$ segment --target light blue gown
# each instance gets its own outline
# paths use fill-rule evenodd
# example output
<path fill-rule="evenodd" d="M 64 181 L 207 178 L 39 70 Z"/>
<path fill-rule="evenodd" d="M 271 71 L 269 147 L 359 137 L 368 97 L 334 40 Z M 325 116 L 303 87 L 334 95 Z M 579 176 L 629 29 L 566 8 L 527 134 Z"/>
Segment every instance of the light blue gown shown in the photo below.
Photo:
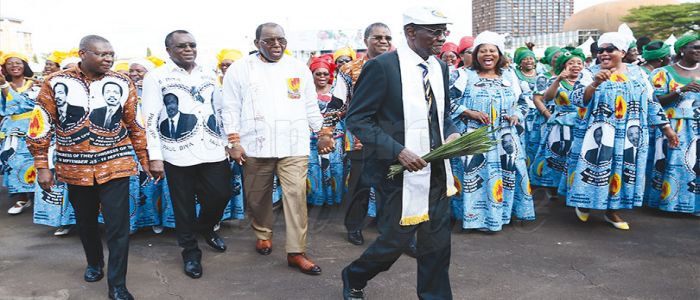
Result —
<path fill-rule="evenodd" d="M 16 91 L 10 87 L 8 97 L 3 96 L 0 92 L 0 115 L 4 116 L 0 130 L 0 136 L 2 139 L 2 144 L 0 152 L 0 160 L 3 178 L 3 184 L 7 189 L 9 194 L 26 193 L 31 193 L 35 191 L 36 171 L 33 162 L 33 158 L 27 147 L 25 137 L 29 127 L 31 112 L 36 104 L 35 100 L 38 95 L 39 89 L 33 86 L 33 81 L 28 80 L 24 86 Z"/>

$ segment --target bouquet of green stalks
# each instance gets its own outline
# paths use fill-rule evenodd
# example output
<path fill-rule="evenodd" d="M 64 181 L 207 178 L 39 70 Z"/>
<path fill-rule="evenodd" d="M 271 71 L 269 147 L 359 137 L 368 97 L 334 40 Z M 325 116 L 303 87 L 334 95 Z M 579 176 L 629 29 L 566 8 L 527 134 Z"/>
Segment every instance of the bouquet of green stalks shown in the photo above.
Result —
<path fill-rule="evenodd" d="M 456 157 L 479 154 L 484 153 L 489 151 L 497 144 L 497 140 L 491 139 L 490 134 L 498 130 L 498 129 L 489 130 L 490 126 L 485 126 L 463 135 L 458 138 L 435 149 L 422 157 L 425 161 L 429 163 L 446 159 L 450 159 Z M 387 178 L 391 179 L 396 175 L 403 173 L 405 171 L 405 167 L 400 164 L 395 164 L 390 166 Z"/>

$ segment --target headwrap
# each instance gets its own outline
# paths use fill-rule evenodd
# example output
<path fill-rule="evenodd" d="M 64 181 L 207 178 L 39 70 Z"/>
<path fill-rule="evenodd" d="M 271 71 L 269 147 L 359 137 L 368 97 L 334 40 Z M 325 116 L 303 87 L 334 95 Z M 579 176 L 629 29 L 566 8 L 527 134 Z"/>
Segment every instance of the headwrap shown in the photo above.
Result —
<path fill-rule="evenodd" d="M 114 67 L 113 67 L 115 72 L 122 71 L 126 71 L 128 72 L 130 64 L 130 62 L 128 61 L 122 60 L 114 62 Z"/>
<path fill-rule="evenodd" d="M 67 65 L 72 64 L 76 64 L 82 61 L 81 60 L 79 57 L 68 56 L 70 57 L 65 58 L 60 64 L 61 69 L 64 69 Z"/>
<path fill-rule="evenodd" d="M 674 49 L 677 54 L 679 54 L 681 48 L 690 43 L 697 40 L 700 40 L 700 34 L 687 34 L 689 35 L 684 35 L 677 39 L 677 40 L 674 44 Z"/>
<path fill-rule="evenodd" d="M 131 65 L 136 64 L 143 66 L 148 72 L 156 68 L 155 64 L 151 61 L 145 58 L 136 58 L 128 61 L 127 67 L 127 71 L 129 69 Z M 119 64 L 115 64 L 115 72 L 118 67 L 116 66 Z M 120 62 L 118 63 L 122 63 L 124 62 Z M 119 68 L 121 67 L 120 65 Z"/>
<path fill-rule="evenodd" d="M 561 48 L 556 46 L 551 46 L 547 48 L 546 49 L 544 55 L 540 61 L 541 63 L 546 65 L 550 65 L 552 59 L 557 53 L 561 51 Z"/>
<path fill-rule="evenodd" d="M 59 51 L 53 51 L 46 59 L 47 61 L 51 61 L 59 65 L 60 65 L 63 60 L 68 56 L 68 53 L 67 52 Z"/>
<path fill-rule="evenodd" d="M 505 49 L 505 40 L 503 36 L 495 32 L 489 31 L 484 31 L 477 35 L 476 39 L 475 37 L 473 48 L 475 49 L 479 46 L 483 44 L 489 44 L 493 45 L 497 47 L 501 54 L 503 54 Z"/>
<path fill-rule="evenodd" d="M 526 47 L 521 47 L 523 48 L 518 48 L 515 52 L 514 61 L 516 65 L 520 65 L 523 59 L 528 58 L 526 57 L 531 57 L 535 58 L 535 56 L 534 52 L 530 50 Z"/>
<path fill-rule="evenodd" d="M 457 49 L 460 54 L 466 50 L 472 48 L 474 43 L 474 37 L 469 36 L 465 36 L 461 38 L 459 44 L 458 49 Z"/>
<path fill-rule="evenodd" d="M 12 57 L 17 58 L 27 63 L 28 63 L 28 57 L 25 55 L 18 52 L 6 52 L 8 53 L 4 53 L 1 60 L 2 60 L 3 64 L 8 59 Z"/>
<path fill-rule="evenodd" d="M 329 72 L 329 84 L 333 83 L 334 72 L 336 67 L 335 62 L 330 60 L 331 58 L 330 54 L 326 54 L 312 59 L 310 63 L 309 67 L 312 73 L 313 72 L 319 68 L 326 68 Z"/>
<path fill-rule="evenodd" d="M 637 40 L 632 40 L 629 45 L 627 49 L 628 50 L 633 48 L 637 48 L 636 41 Z"/>
<path fill-rule="evenodd" d="M 338 57 L 343 56 L 347 56 L 352 58 L 352 60 L 355 60 L 356 58 L 356 53 L 352 48 L 348 47 L 344 47 L 335 51 L 333 55 L 333 59 L 334 61 L 337 60 Z"/>
<path fill-rule="evenodd" d="M 654 40 L 647 44 L 647 45 L 643 46 L 642 57 L 645 61 L 650 61 L 660 59 L 671 55 L 671 46 L 662 42 L 664 41 Z M 659 43 L 663 44 L 661 48 L 654 50 L 647 49 L 650 44 L 657 44 Z"/>
<path fill-rule="evenodd" d="M 455 43 L 449 42 L 445 42 L 447 43 L 444 43 L 441 49 L 441 56 L 446 52 L 452 52 L 456 54 L 454 55 L 458 55 L 458 47 Z"/>
<path fill-rule="evenodd" d="M 240 50 L 234 49 L 223 49 L 217 54 L 217 58 L 218 64 L 216 65 L 220 67 L 220 66 L 223 60 L 229 60 L 236 61 L 243 57 L 243 56 Z"/>
<path fill-rule="evenodd" d="M 576 48 L 570 51 L 565 49 L 561 50 L 562 54 L 556 59 L 555 66 L 555 74 L 559 75 L 564 69 L 567 62 L 571 59 L 575 57 L 579 58 L 584 62 L 586 58 L 585 54 L 583 52 L 580 48 Z"/>
<path fill-rule="evenodd" d="M 610 44 L 616 47 L 618 50 L 626 52 L 629 48 L 630 43 L 629 42 L 629 38 L 618 32 L 608 32 L 601 35 L 598 41 L 598 47 L 600 47 L 604 44 Z"/>

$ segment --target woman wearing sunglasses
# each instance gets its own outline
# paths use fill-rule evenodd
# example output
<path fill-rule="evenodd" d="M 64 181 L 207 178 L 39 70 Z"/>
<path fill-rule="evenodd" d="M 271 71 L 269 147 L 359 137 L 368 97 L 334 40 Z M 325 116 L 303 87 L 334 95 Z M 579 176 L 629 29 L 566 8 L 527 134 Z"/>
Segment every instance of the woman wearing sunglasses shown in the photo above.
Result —
<path fill-rule="evenodd" d="M 618 32 L 602 34 L 598 42 L 599 48 L 597 57 L 600 64 L 584 70 L 569 96 L 572 103 L 579 107 L 573 134 L 574 139 L 567 166 L 568 189 L 566 195 L 567 206 L 573 206 L 578 217 L 583 223 L 588 220 L 590 210 L 606 210 L 604 219 L 618 229 L 629 230 L 629 225 L 618 215 L 618 210 L 641 206 L 645 185 L 645 179 L 650 126 L 658 126 L 668 140 L 669 149 L 678 147 L 678 138 L 661 108 L 653 99 L 653 89 L 646 74 L 639 66 L 623 63 L 622 59 L 629 44 L 629 40 Z"/>
<path fill-rule="evenodd" d="M 666 162 L 651 170 L 651 185 L 647 187 L 647 205 L 664 211 L 686 213 L 692 213 L 700 216 L 700 34 L 681 36 L 674 45 L 674 49 L 680 58 L 678 62 L 655 70 L 651 76 L 651 80 L 655 94 L 670 120 L 670 124 L 677 132 L 680 144 L 679 151 L 663 151 L 663 137 L 656 143 L 652 144 L 655 153 L 654 157 Z"/>

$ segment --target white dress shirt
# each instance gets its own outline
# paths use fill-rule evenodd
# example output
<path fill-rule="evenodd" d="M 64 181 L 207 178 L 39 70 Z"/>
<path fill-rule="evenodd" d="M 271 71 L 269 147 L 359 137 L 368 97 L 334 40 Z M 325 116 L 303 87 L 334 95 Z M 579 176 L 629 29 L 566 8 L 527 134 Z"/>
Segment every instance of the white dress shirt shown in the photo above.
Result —
<path fill-rule="evenodd" d="M 279 158 L 293 156 L 308 156 L 310 151 L 310 130 L 318 131 L 322 128 L 323 120 L 317 101 L 317 95 L 310 70 L 304 63 L 292 57 L 284 55 L 280 61 L 273 63 L 263 62 L 258 55 L 249 55 L 231 65 L 225 75 L 223 82 L 223 101 L 222 118 L 224 131 L 227 135 L 236 133 L 240 135 L 240 143 L 249 157 L 270 157 Z"/>

